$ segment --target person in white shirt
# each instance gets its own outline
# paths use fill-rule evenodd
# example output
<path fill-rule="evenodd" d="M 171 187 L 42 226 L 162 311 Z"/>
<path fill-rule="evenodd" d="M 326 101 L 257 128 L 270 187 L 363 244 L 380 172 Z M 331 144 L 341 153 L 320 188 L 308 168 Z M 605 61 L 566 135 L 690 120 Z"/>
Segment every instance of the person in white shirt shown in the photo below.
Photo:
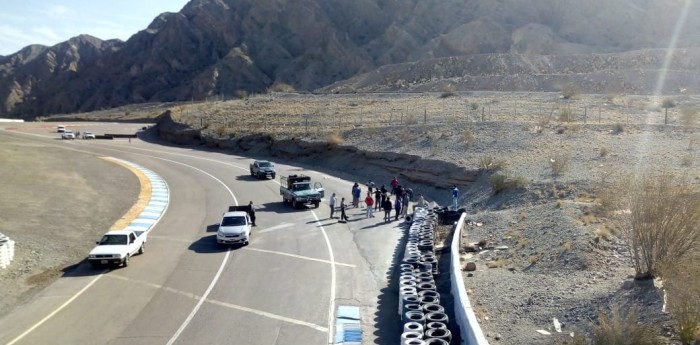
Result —
<path fill-rule="evenodd" d="M 336 193 L 333 193 L 329 201 L 330 211 L 330 219 L 334 219 L 334 214 L 337 201 L 335 194 Z"/>

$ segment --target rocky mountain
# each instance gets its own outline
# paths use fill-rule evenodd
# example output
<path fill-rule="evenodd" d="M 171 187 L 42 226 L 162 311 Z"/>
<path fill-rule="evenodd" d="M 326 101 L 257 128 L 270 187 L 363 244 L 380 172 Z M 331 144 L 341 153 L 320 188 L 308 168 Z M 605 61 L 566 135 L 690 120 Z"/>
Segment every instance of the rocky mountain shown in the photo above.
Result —
<path fill-rule="evenodd" d="M 580 56 L 570 61 L 586 61 L 586 56 L 668 47 L 677 30 L 677 47 L 700 47 L 700 20 L 679 20 L 684 12 L 691 19 L 700 15 L 700 5 L 683 0 L 356 0 L 192 0 L 178 13 L 164 13 L 127 41 L 104 41 L 88 36 L 80 36 L 52 47 L 30 46 L 14 54 L 0 58 L 0 116 L 32 117 L 49 113 L 63 113 L 107 108 L 130 103 L 200 99 L 214 95 L 233 96 L 240 90 L 260 92 L 277 83 L 288 83 L 298 90 L 312 90 L 374 70 L 378 67 L 405 63 L 420 64 L 431 59 L 457 57 L 470 60 L 469 69 L 478 61 L 485 63 L 476 68 L 495 69 L 499 61 L 517 59 L 510 56 Z M 470 88 L 489 88 L 476 82 L 461 84 Z M 392 67 L 397 74 L 404 67 Z M 548 60 L 543 57 L 535 57 L 533 61 Z"/>

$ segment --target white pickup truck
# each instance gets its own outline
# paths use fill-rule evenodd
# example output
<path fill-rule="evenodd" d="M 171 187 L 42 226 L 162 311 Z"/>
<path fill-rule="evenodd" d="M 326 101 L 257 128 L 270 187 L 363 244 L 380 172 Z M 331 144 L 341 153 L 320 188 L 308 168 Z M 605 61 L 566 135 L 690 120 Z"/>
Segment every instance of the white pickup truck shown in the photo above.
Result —
<path fill-rule="evenodd" d="M 122 230 L 120 231 L 110 231 L 105 234 L 100 241 L 96 242 L 97 246 L 89 253 L 88 260 L 93 267 L 99 267 L 104 265 L 123 266 L 127 267 L 131 256 L 137 254 L 143 254 L 147 237 L 146 233 L 142 231 Z"/>

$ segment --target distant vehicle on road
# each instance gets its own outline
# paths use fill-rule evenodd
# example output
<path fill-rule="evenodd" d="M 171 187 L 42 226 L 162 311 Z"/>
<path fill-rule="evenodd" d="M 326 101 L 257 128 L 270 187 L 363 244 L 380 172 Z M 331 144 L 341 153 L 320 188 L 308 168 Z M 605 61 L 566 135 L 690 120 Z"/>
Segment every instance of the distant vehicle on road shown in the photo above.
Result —
<path fill-rule="evenodd" d="M 290 175 L 287 177 L 283 175 L 280 179 L 280 195 L 282 195 L 283 201 L 285 203 L 290 203 L 295 208 L 296 208 L 306 205 L 314 205 L 315 208 L 318 208 L 322 198 L 324 197 L 324 190 L 320 182 L 315 182 L 312 189 L 310 176 L 300 175 Z"/>
<path fill-rule="evenodd" d="M 248 245 L 249 243 L 252 223 L 249 216 L 248 212 L 242 210 L 246 206 L 240 208 L 231 206 L 230 210 L 235 210 L 224 213 L 217 232 L 217 243 L 221 246 L 229 244 L 239 244 Z"/>
<path fill-rule="evenodd" d="M 95 139 L 95 135 L 91 132 L 87 131 L 83 133 L 83 139 Z"/>
<path fill-rule="evenodd" d="M 58 133 L 62 133 L 65 132 L 66 129 L 64 125 L 58 125 L 57 127 L 57 131 Z"/>
<path fill-rule="evenodd" d="M 123 231 L 110 231 L 105 234 L 100 241 L 96 242 L 97 246 L 89 253 L 88 260 L 93 267 L 99 267 L 104 265 L 123 266 L 128 266 L 130 257 L 136 254 L 142 254 L 144 253 L 147 236 L 144 231 L 121 230 Z"/>
<path fill-rule="evenodd" d="M 74 133 L 73 132 L 69 130 L 66 130 L 62 133 L 61 138 L 64 139 L 74 139 L 76 138 Z"/>
<path fill-rule="evenodd" d="M 273 163 L 265 160 L 257 160 L 250 164 L 250 175 L 259 178 L 269 178 L 274 179 L 276 175 L 275 167 Z"/>

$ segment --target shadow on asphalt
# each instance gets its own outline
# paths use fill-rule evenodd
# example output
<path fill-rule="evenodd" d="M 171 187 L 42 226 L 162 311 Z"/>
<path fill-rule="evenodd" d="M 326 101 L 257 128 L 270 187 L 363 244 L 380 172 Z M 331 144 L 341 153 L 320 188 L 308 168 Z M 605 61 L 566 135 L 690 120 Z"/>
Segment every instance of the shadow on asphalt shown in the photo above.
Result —
<path fill-rule="evenodd" d="M 229 250 L 228 246 L 219 246 L 216 240 L 216 235 L 208 235 L 201 238 L 190 245 L 188 249 L 193 251 L 197 253 L 205 254 L 220 253 L 225 252 Z M 240 245 L 229 245 L 233 249 L 237 249 Z"/>
<path fill-rule="evenodd" d="M 263 182 L 268 180 L 270 179 L 264 178 L 257 178 L 248 174 L 246 175 L 239 175 L 234 178 L 238 181 L 259 181 Z"/>
<path fill-rule="evenodd" d="M 271 202 L 262 204 L 258 209 L 257 213 L 271 212 L 280 214 L 301 212 L 305 212 L 311 210 L 316 210 L 315 208 L 306 206 L 294 209 L 291 205 L 279 201 L 277 202 Z"/>
<path fill-rule="evenodd" d="M 108 267 L 94 268 L 89 264 L 87 259 L 83 259 L 83 260 L 73 265 L 67 266 L 62 269 L 63 274 L 62 277 L 74 277 L 95 276 L 104 273 L 108 270 Z"/>
<path fill-rule="evenodd" d="M 402 224 L 398 227 L 402 230 L 402 235 L 396 244 L 392 257 L 392 261 L 387 272 L 387 286 L 381 289 L 378 298 L 378 304 L 374 319 L 376 329 L 374 333 L 376 338 L 374 343 L 379 345 L 388 344 L 395 344 L 400 339 L 402 332 L 402 326 L 398 309 L 398 296 L 399 286 L 398 277 L 399 271 L 398 267 L 403 257 L 407 239 L 407 228 L 406 224 Z"/>
<path fill-rule="evenodd" d="M 207 226 L 206 231 L 207 232 L 217 232 L 220 224 L 218 223 L 214 224 L 212 224 Z"/>

